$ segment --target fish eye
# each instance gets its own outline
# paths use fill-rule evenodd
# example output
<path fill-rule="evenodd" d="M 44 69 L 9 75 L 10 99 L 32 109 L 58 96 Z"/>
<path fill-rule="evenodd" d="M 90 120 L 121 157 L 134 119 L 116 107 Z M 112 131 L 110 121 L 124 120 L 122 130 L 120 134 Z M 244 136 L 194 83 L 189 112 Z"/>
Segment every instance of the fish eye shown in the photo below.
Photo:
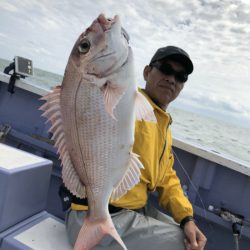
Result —
<path fill-rule="evenodd" d="M 78 51 L 83 54 L 89 53 L 88 52 L 90 49 L 90 45 L 91 47 L 89 40 L 85 39 L 83 40 L 82 40 L 78 47 Z"/>

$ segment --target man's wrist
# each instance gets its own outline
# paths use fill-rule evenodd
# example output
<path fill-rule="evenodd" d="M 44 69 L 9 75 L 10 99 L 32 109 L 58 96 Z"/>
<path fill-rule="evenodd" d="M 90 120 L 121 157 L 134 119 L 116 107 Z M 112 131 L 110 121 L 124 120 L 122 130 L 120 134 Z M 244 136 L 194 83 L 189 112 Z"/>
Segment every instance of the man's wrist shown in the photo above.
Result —
<path fill-rule="evenodd" d="M 194 216 L 187 216 L 181 220 L 180 225 L 181 228 L 184 229 L 185 224 L 191 221 L 195 222 L 193 221 L 195 221 L 193 217 Z"/>

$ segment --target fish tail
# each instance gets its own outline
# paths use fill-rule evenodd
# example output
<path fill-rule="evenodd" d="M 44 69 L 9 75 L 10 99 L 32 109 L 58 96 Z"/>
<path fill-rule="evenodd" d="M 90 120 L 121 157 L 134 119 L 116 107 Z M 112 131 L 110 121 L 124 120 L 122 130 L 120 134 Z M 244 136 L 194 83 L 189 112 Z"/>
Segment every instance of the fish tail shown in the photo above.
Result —
<path fill-rule="evenodd" d="M 124 250 L 128 250 L 127 249 L 124 243 L 115 228 L 113 224 L 112 220 L 110 216 L 105 220 L 99 221 L 90 221 L 88 217 L 84 219 L 84 223 L 78 235 L 74 248 L 74 250 L 89 250 L 91 249 L 98 244 L 105 235 L 111 235 L 121 246 Z"/>

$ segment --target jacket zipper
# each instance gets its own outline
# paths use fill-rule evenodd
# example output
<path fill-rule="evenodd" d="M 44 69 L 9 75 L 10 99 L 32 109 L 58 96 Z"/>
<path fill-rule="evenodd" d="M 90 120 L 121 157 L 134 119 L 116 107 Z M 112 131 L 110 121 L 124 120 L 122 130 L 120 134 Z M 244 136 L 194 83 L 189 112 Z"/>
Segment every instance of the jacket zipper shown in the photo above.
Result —
<path fill-rule="evenodd" d="M 165 151 L 166 146 L 166 142 L 167 140 L 165 138 L 164 146 L 159 160 L 159 166 L 162 159 L 163 155 Z"/>
<path fill-rule="evenodd" d="M 166 138 L 164 140 L 164 144 L 162 152 L 159 159 L 159 170 L 160 168 L 160 163 L 162 159 L 166 148 L 167 140 L 167 135 L 166 133 Z M 160 176 L 158 174 L 157 180 L 155 184 L 155 188 L 154 186 L 153 191 L 155 191 L 156 187 L 159 182 L 159 180 Z M 168 130 L 170 123 L 169 123 L 166 129 L 166 132 Z"/>
<path fill-rule="evenodd" d="M 166 137 L 165 139 L 163 149 L 161 155 L 159 159 L 159 164 L 158 162 L 159 166 L 158 165 L 159 169 L 159 174 L 158 174 L 156 182 L 154 187 L 152 191 L 155 191 L 158 183 L 159 183 L 160 175 L 160 163 L 164 154 L 167 142 Z"/>
<path fill-rule="evenodd" d="M 166 136 L 164 140 L 164 144 L 161 154 L 159 161 L 159 167 L 160 169 L 160 164 L 164 153 L 166 148 L 167 142 L 167 133 Z M 155 191 L 156 187 L 159 182 L 160 175 L 160 171 L 158 177 L 157 175 L 157 180 L 155 184 L 155 187 L 153 188 L 152 192 Z M 170 118 L 170 122 L 169 122 L 167 127 L 166 130 L 167 132 L 168 130 L 169 126 L 172 122 L 171 116 Z"/>
<path fill-rule="evenodd" d="M 160 163 L 164 154 L 167 142 L 167 133 L 164 141 L 164 144 L 162 152 L 160 156 L 159 163 L 159 167 L 160 165 Z M 170 123 L 169 121 L 167 128 L 166 129 L 166 134 L 169 127 Z"/>

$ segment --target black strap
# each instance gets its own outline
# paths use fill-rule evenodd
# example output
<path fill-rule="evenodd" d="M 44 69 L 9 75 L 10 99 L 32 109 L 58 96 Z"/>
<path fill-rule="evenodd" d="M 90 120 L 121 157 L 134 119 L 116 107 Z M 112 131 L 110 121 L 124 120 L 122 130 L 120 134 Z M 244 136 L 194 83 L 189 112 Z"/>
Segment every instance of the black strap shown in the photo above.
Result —
<path fill-rule="evenodd" d="M 62 184 L 59 189 L 59 195 L 61 199 L 62 205 L 63 212 L 64 211 L 68 210 L 71 206 L 71 203 L 88 206 L 88 202 L 87 198 L 85 198 L 81 199 L 77 197 L 70 193 L 70 191 L 66 188 L 64 184 Z M 110 213 L 114 213 L 118 212 L 124 208 L 118 207 L 116 207 L 109 204 L 109 208 L 108 208 Z"/>
<path fill-rule="evenodd" d="M 183 219 L 182 220 L 180 224 L 180 227 L 183 229 L 186 223 L 192 221 L 194 221 L 194 218 L 192 216 L 188 216 Z"/>
<path fill-rule="evenodd" d="M 69 191 L 64 185 L 65 184 L 62 184 L 59 189 L 59 192 L 58 193 L 61 199 L 62 209 L 64 211 L 68 210 L 71 206 L 72 200 L 72 195 Z"/>

